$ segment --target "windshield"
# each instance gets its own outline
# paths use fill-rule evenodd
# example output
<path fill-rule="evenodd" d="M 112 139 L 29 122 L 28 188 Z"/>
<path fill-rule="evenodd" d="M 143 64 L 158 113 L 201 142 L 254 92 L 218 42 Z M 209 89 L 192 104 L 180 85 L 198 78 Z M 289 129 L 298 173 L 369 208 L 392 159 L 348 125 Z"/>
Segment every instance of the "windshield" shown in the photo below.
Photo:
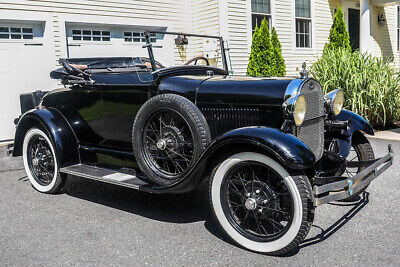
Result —
<path fill-rule="evenodd" d="M 170 67 L 189 65 L 216 67 L 227 70 L 227 66 L 224 51 L 222 38 L 215 36 L 210 36 L 191 34 L 164 32 L 148 32 L 132 35 L 135 33 L 126 32 L 124 38 L 126 43 L 129 43 L 128 50 L 131 57 L 104 57 L 82 58 L 72 58 L 66 59 L 67 62 L 82 70 L 91 70 L 96 72 L 101 70 L 114 71 L 117 69 L 123 69 L 126 71 L 153 71 Z M 128 51 L 121 51 L 121 55 L 126 54 Z"/>
<path fill-rule="evenodd" d="M 154 62 L 161 62 L 161 64 L 156 64 L 155 69 L 177 66 L 190 65 L 198 65 L 215 67 L 223 69 L 227 69 L 222 38 L 215 36 L 211 36 L 191 34 L 164 32 L 146 32 L 142 34 L 146 40 L 146 44 L 142 47 L 148 51 L 150 62 L 154 58 Z"/>

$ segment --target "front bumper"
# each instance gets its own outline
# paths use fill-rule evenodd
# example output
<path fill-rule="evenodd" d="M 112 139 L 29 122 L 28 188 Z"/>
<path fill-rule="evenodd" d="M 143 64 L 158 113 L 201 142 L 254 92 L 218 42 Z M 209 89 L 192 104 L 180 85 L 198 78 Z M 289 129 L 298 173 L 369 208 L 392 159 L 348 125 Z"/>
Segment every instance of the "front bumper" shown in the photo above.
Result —
<path fill-rule="evenodd" d="M 326 177 L 320 180 L 328 181 L 328 183 L 313 186 L 314 200 L 314 206 L 318 206 L 338 200 L 345 199 L 360 192 L 365 187 L 392 165 L 394 153 L 390 144 L 388 147 L 389 152 L 383 157 L 371 161 L 347 162 L 347 167 L 365 167 L 364 169 L 352 177 L 349 178 L 345 177 Z"/>

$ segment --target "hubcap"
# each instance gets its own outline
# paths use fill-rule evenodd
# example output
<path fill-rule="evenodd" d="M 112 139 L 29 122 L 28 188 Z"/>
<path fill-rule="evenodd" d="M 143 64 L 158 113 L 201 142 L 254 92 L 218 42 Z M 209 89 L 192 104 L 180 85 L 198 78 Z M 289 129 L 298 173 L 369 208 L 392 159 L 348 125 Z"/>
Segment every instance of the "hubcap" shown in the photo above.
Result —
<path fill-rule="evenodd" d="M 255 210 L 257 207 L 257 201 L 253 198 L 248 198 L 245 203 L 245 205 L 246 209 L 251 210 Z"/>
<path fill-rule="evenodd" d="M 165 150 L 166 146 L 166 141 L 162 139 L 158 141 L 157 144 L 157 148 L 160 150 Z"/>

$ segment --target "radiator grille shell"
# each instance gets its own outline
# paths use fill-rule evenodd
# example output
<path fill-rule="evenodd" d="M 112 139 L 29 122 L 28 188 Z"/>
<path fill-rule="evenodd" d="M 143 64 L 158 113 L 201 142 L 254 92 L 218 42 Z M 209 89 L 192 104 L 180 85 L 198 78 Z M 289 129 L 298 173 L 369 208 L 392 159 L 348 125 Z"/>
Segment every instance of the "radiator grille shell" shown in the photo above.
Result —
<path fill-rule="evenodd" d="M 322 88 L 320 84 L 316 80 L 310 79 L 304 83 L 301 89 L 300 93 L 306 98 L 307 108 L 304 122 L 302 126 L 296 128 L 294 134 L 304 143 L 310 148 L 315 155 L 317 161 L 322 157 L 324 148 L 324 122 L 325 118 L 324 103 L 324 98 Z"/>

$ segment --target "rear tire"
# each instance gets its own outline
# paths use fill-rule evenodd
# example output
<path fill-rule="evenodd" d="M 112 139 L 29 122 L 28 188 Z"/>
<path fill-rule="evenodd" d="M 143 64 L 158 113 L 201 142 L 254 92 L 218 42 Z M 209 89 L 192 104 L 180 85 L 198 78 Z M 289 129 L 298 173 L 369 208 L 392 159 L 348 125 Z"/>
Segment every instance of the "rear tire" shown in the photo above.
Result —
<path fill-rule="evenodd" d="M 26 134 L 24 138 L 22 154 L 23 152 L 23 162 L 28 177 L 33 187 L 38 191 L 43 193 L 54 194 L 59 193 L 65 183 L 67 175 L 59 173 L 59 167 L 53 143 L 52 142 L 45 132 L 37 128 L 31 128 Z"/>
<path fill-rule="evenodd" d="M 241 246 L 252 251 L 274 255 L 286 254 L 296 248 L 302 242 L 309 232 L 314 216 L 311 187 L 307 177 L 303 176 L 292 176 L 278 163 L 269 157 L 258 153 L 248 152 L 242 152 L 229 157 L 214 169 L 210 179 L 209 197 L 213 215 L 225 234 Z M 256 172 L 251 170 L 252 178 L 245 174 L 246 169 L 252 169 L 254 164 L 255 168 L 262 168 Z M 244 170 L 242 174 L 240 167 Z"/>

